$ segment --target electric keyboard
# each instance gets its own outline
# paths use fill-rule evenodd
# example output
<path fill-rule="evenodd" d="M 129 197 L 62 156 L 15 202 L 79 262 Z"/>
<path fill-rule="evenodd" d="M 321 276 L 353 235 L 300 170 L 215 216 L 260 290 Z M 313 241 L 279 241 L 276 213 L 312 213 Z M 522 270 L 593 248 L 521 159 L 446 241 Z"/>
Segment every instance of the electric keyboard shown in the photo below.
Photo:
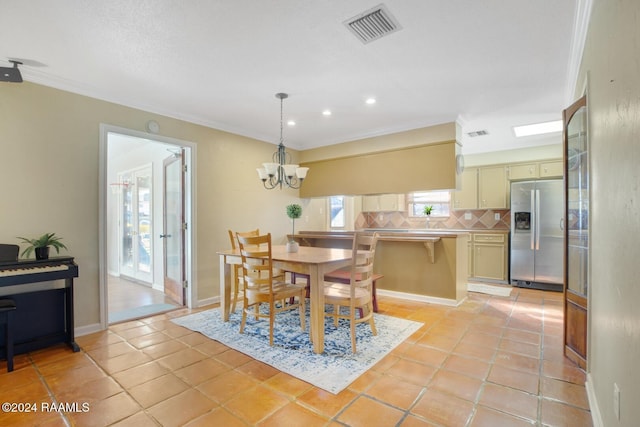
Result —
<path fill-rule="evenodd" d="M 52 257 L 46 260 L 24 260 L 0 262 L 0 297 L 8 297 L 15 301 L 17 308 L 14 314 L 14 346 L 16 354 L 28 352 L 62 342 L 68 343 L 75 352 L 80 350 L 74 339 L 74 312 L 73 279 L 78 276 L 78 267 L 73 257 L 64 256 L 62 257 Z M 64 280 L 63 286 L 39 282 L 59 281 Z M 0 344 L 5 342 L 1 336 L 5 331 L 0 331 Z"/>
<path fill-rule="evenodd" d="M 28 274 L 42 273 L 45 272 L 58 271 L 67 270 L 70 268 L 66 265 L 53 265 L 51 266 L 47 266 L 41 267 L 37 266 L 21 268 L 15 268 L 3 270 L 0 270 L 0 277 L 13 276 Z"/>
<path fill-rule="evenodd" d="M 78 268 L 74 261 L 74 257 L 53 257 L 46 260 L 23 260 L 8 262 L 0 262 L 0 286 L 7 286 L 57 280 L 78 277 Z"/>

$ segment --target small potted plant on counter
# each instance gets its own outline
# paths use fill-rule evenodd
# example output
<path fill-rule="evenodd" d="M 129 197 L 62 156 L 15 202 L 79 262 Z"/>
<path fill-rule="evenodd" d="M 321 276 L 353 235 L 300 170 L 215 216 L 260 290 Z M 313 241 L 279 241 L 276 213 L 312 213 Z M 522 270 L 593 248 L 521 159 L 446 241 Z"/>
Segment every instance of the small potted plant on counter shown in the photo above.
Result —
<path fill-rule="evenodd" d="M 24 242 L 30 244 L 24 250 L 21 255 L 24 258 L 28 258 L 32 252 L 35 252 L 35 256 L 37 260 L 44 260 L 49 258 L 49 251 L 50 247 L 54 247 L 59 254 L 61 248 L 66 249 L 68 248 L 60 241 L 63 238 L 55 236 L 55 233 L 46 233 L 36 239 L 30 239 L 22 237 L 17 237 Z"/>
<path fill-rule="evenodd" d="M 295 219 L 300 218 L 302 213 L 302 209 L 300 205 L 296 204 L 292 204 L 287 206 L 286 211 L 288 217 L 292 219 L 292 236 L 295 235 Z M 297 252 L 299 246 L 297 242 L 296 242 L 293 237 L 287 242 L 286 248 L 288 252 Z"/>
<path fill-rule="evenodd" d="M 430 224 L 430 216 L 432 212 L 434 206 L 428 205 L 426 206 L 425 206 L 423 211 L 426 216 L 426 228 L 429 228 Z"/>

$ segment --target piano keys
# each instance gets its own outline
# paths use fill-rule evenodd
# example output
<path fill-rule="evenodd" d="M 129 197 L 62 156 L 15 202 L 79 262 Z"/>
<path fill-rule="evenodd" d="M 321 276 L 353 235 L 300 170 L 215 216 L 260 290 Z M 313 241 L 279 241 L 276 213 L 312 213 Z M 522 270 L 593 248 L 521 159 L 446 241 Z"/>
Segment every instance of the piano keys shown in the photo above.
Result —
<path fill-rule="evenodd" d="M 17 308 L 14 314 L 14 345 L 16 354 L 28 352 L 62 342 L 67 343 L 75 352 L 80 350 L 75 342 L 74 331 L 73 279 L 78 276 L 78 267 L 73 257 L 53 257 L 46 260 L 24 260 L 0 262 L 0 297 L 9 297 L 15 301 Z M 4 331 L 0 331 L 0 343 L 4 342 Z"/>
<path fill-rule="evenodd" d="M 32 266 L 16 268 L 12 268 L 4 270 L 0 270 L 0 277 L 15 276 L 31 274 L 42 273 L 46 273 L 56 271 L 61 271 L 68 270 L 70 266 L 64 265 L 54 265 L 50 266 Z"/>

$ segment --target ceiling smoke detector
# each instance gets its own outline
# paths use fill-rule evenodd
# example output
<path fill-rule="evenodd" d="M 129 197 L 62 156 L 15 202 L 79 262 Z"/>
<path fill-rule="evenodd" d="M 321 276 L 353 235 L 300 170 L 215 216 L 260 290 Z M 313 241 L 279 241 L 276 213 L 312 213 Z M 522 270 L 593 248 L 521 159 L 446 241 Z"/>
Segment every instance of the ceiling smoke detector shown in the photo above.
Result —
<path fill-rule="evenodd" d="M 402 28 L 397 21 L 388 10 L 385 5 L 381 4 L 375 7 L 353 17 L 343 22 L 343 23 L 359 40 L 366 44 L 395 32 Z"/>
<path fill-rule="evenodd" d="M 486 130 L 477 130 L 479 131 L 468 132 L 467 135 L 472 138 L 475 137 L 487 135 L 490 133 Z"/>

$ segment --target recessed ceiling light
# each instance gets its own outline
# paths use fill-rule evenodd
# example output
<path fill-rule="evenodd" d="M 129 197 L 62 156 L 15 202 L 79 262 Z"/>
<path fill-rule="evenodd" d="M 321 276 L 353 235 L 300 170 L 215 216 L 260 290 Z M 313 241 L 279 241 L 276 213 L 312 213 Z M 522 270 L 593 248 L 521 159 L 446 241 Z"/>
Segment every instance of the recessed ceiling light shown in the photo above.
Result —
<path fill-rule="evenodd" d="M 376 99 L 374 98 L 369 98 L 365 100 L 366 104 L 371 105 L 376 103 Z"/>
<path fill-rule="evenodd" d="M 538 135 L 557 132 L 561 132 L 563 127 L 563 123 L 561 119 L 556 121 L 553 121 L 534 124 L 519 126 L 514 126 L 513 129 L 516 137 L 522 137 L 529 136 Z"/>
<path fill-rule="evenodd" d="M 288 126 L 295 126 L 296 124 L 297 123 L 293 120 L 288 120 L 287 123 Z"/>
<path fill-rule="evenodd" d="M 332 114 L 332 112 L 331 111 L 327 109 L 328 110 L 325 110 L 321 113 L 325 116 L 331 116 Z"/>

